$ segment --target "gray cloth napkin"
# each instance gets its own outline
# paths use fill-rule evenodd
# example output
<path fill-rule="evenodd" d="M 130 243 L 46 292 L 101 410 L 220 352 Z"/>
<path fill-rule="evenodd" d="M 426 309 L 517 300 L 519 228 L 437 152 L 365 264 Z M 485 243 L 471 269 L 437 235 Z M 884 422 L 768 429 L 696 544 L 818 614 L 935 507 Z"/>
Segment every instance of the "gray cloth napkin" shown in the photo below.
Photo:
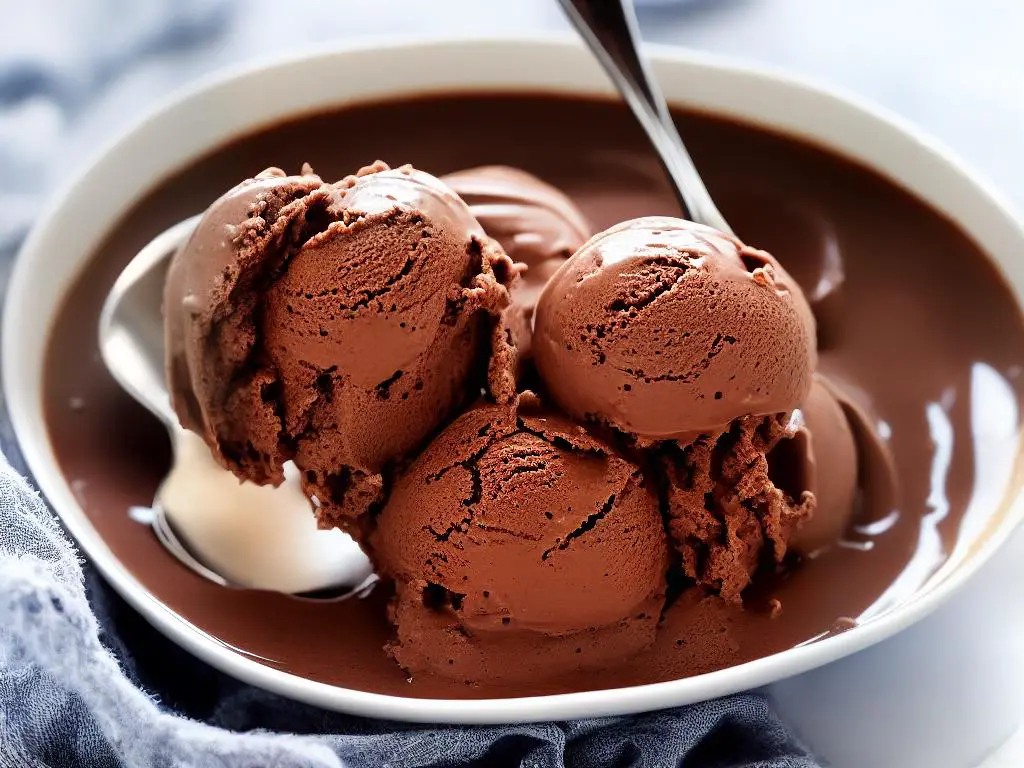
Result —
<path fill-rule="evenodd" d="M 305 706 L 239 683 L 197 661 L 155 632 L 101 581 L 82 559 L 27 480 L 0 399 L 0 767 L 75 766 L 439 766 L 484 765 L 559 766 L 721 766 L 800 767 L 817 765 L 758 695 L 741 695 L 685 708 L 629 717 L 494 727 L 432 727 L 364 720 Z M 0 289 L 4 288 L 14 252 L 42 199 L 79 160 L 84 150 L 102 141 L 141 104 L 205 70 L 277 46 L 260 42 L 322 38 L 358 27 L 356 10 L 370 7 L 331 0 L 276 3 L 258 0 L 235 4 L 225 0 L 90 0 L 35 0 L 32 4 L 0 0 L 0 191 Z M 419 22 L 409 3 L 384 2 L 378 14 L 366 10 L 364 28 L 403 23 L 412 30 Z M 530 21 L 529 6 L 546 19 L 550 8 L 525 2 L 513 5 L 513 24 Z M 454 18 L 468 8 L 469 2 L 431 3 L 432 13 L 449 4 Z"/>

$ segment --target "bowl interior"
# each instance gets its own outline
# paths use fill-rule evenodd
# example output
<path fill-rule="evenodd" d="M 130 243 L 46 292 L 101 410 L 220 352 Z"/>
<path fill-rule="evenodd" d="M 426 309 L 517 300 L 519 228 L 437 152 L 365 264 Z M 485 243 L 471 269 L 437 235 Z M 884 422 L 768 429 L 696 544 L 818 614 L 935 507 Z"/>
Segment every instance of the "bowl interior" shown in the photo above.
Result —
<path fill-rule="evenodd" d="M 1016 420 L 977 415 L 986 453 L 975 461 L 986 473 L 970 506 L 956 548 L 944 565 L 912 597 L 853 632 L 715 673 L 654 685 L 534 698 L 455 701 L 404 699 L 332 687 L 260 665 L 192 627 L 146 591 L 116 559 L 84 515 L 57 464 L 45 426 L 41 388 L 47 332 L 67 287 L 112 224 L 158 180 L 232 137 L 288 116 L 351 102 L 425 92 L 520 90 L 607 94 L 611 91 L 597 66 L 582 49 L 566 39 L 398 43 L 316 53 L 262 67 L 254 67 L 198 85 L 112 143 L 45 213 L 25 244 L 12 279 L 3 324 L 3 381 L 18 441 L 37 482 L 70 531 L 112 584 L 156 626 L 203 659 L 244 680 L 322 706 L 374 716 L 424 721 L 493 722 L 558 719 L 646 710 L 691 702 L 755 686 L 816 666 L 886 637 L 925 614 L 968 577 L 1006 537 L 1024 510 L 1018 491 L 1021 470 Z M 674 50 L 657 50 L 655 67 L 670 100 L 795 134 L 855 160 L 892 179 L 958 223 L 997 264 L 1019 303 L 1024 292 L 1024 231 L 1003 203 L 944 150 L 901 122 L 851 98 L 792 79 Z"/>

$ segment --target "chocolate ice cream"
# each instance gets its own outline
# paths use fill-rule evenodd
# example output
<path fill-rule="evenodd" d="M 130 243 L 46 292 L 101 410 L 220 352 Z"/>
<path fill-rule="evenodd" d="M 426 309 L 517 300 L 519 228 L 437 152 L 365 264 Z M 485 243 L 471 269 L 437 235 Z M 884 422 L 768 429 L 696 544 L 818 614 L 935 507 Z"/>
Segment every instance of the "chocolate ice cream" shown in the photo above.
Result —
<path fill-rule="evenodd" d="M 800 290 L 773 257 L 711 228 L 668 217 L 648 217 L 621 223 L 593 237 L 554 275 L 539 300 L 534 324 L 534 357 L 553 398 L 566 412 L 578 418 L 603 421 L 647 444 L 660 440 L 691 440 L 701 434 L 721 434 L 738 416 L 763 416 L 787 412 L 800 405 L 809 390 L 816 360 L 814 319 Z"/>
<path fill-rule="evenodd" d="M 541 292 L 554 272 L 593 234 L 593 228 L 575 204 L 560 190 L 525 171 L 507 166 L 482 166 L 443 176 L 441 180 L 454 190 L 466 203 L 487 234 L 499 242 L 513 261 L 523 263 L 528 268 L 513 288 L 513 303 L 522 307 L 531 315 Z"/>
<path fill-rule="evenodd" d="M 189 242 L 175 257 L 166 291 L 169 374 L 183 425 L 200 431 L 220 461 L 243 477 L 259 482 L 280 483 L 283 463 L 292 458 L 302 472 L 304 490 L 314 499 L 321 525 L 357 530 L 361 517 L 383 497 L 382 470 L 420 444 L 475 388 L 468 383 L 485 361 L 482 351 L 494 320 L 508 303 L 508 287 L 516 271 L 501 249 L 485 236 L 463 202 L 437 179 L 408 167 L 392 170 L 380 163 L 331 186 L 313 176 L 287 177 L 275 168 L 237 187 L 212 205 Z"/>
<path fill-rule="evenodd" d="M 699 584 L 716 590 L 727 600 L 737 601 L 761 563 L 782 563 L 792 531 L 814 514 L 815 498 L 806 488 L 781 482 L 779 476 L 792 474 L 791 456 L 798 425 L 788 413 L 774 416 L 748 416 L 735 420 L 725 433 L 704 435 L 688 444 L 666 446 L 662 463 L 667 479 L 667 513 L 670 538 L 682 557 L 683 572 Z"/>
<path fill-rule="evenodd" d="M 172 261 L 166 282 L 164 308 L 168 383 L 173 406 L 183 426 L 205 436 L 208 442 L 215 442 L 223 431 L 229 430 L 219 407 L 209 407 L 224 400 L 226 380 L 248 352 L 253 331 L 251 321 L 243 331 L 237 323 L 224 323 L 224 316 L 234 309 L 228 301 L 242 302 L 250 313 L 256 298 L 239 295 L 253 289 L 252 262 L 258 258 L 253 244 L 259 242 L 263 249 L 285 250 L 300 238 L 305 208 L 305 199 L 324 184 L 307 166 L 301 176 L 288 176 L 278 168 L 269 168 L 253 178 L 242 182 L 216 200 L 206 211 L 193 235 Z"/>
<path fill-rule="evenodd" d="M 802 522 L 790 537 L 789 546 L 795 551 L 805 555 L 813 555 L 837 542 L 846 528 L 853 513 L 858 474 L 857 446 L 844 409 L 824 378 L 817 374 L 809 394 L 798 410 L 801 423 L 793 440 L 780 444 L 774 457 L 777 468 L 789 475 L 790 486 L 805 489 L 813 493 L 817 504 L 814 514 Z"/>
<path fill-rule="evenodd" d="M 808 396 L 816 363 L 814 320 L 800 290 L 774 258 L 716 230 L 679 219 L 650 217 L 622 223 L 590 239 L 554 276 L 539 300 L 535 325 L 535 353 L 538 370 L 555 401 L 577 418 L 608 424 L 634 439 L 640 447 L 661 445 L 670 538 L 681 555 L 683 572 L 699 584 L 718 591 L 726 599 L 737 600 L 763 561 L 782 562 L 791 532 L 814 513 L 815 499 L 805 485 L 784 485 L 781 478 L 801 475 L 804 459 L 791 412 Z"/>
<path fill-rule="evenodd" d="M 593 229 L 576 205 L 561 191 L 531 174 L 516 168 L 495 165 L 472 168 L 444 176 L 441 180 L 453 189 L 466 203 L 487 234 L 501 244 L 511 259 L 525 267 L 520 279 L 513 282 L 511 304 L 504 312 L 494 335 L 490 378 L 496 399 L 508 403 L 514 398 L 524 361 L 532 357 L 532 320 L 537 299 L 551 276 L 592 234 Z"/>
<path fill-rule="evenodd" d="M 264 590 L 226 589 L 189 571 L 126 511 L 150 503 L 170 464 L 165 429 L 115 385 L 96 351 L 96 319 L 115 276 L 154 235 L 197 210 L 250 171 L 253 157 L 278 158 L 292 166 L 309 156 L 322 168 L 355 168 L 375 153 L 411 157 L 427 168 L 469 167 L 485 158 L 499 158 L 557 183 L 599 228 L 676 205 L 656 159 L 629 111 L 615 101 L 532 94 L 457 93 L 344 105 L 330 113 L 300 115 L 238 137 L 153 185 L 97 243 L 93 256 L 71 284 L 47 342 L 41 397 L 52 451 L 85 516 L 109 549 L 142 586 L 204 634 L 260 663 L 323 683 L 372 694 L 457 699 L 547 695 L 665 682 L 749 662 L 825 635 L 841 616 L 858 617 L 885 595 L 908 595 L 956 552 L 988 473 L 977 471 L 976 458 L 1001 443 L 992 441 L 977 413 L 979 360 L 1006 384 L 1010 403 L 987 402 L 1014 425 L 1023 411 L 1024 328 L 1018 303 L 979 245 L 945 217 L 884 176 L 797 138 L 701 112 L 677 112 L 694 155 L 737 231 L 777 255 L 793 278 L 822 275 L 823 232 L 835 239 L 842 268 L 841 303 L 821 369 L 836 386 L 858 447 L 858 480 L 854 516 L 843 537 L 853 546 L 834 546 L 758 571 L 742 602 L 721 600 L 713 586 L 695 586 L 671 563 L 670 596 L 650 648 L 596 668 L 572 665 L 607 647 L 630 648 L 629 634 L 650 632 L 640 619 L 566 635 L 511 630 L 515 619 L 491 633 L 466 629 L 456 609 L 424 610 L 422 585 L 400 582 L 397 601 L 387 577 L 364 599 L 312 601 Z M 642 452 L 613 435 L 608 441 L 668 497 L 654 460 L 680 456 L 686 445 L 658 443 Z M 194 380 L 184 350 L 202 364 L 199 322 L 181 317 L 179 351 L 185 375 L 175 394 L 187 401 Z M 771 484 L 790 496 L 804 482 L 781 470 L 800 438 L 777 442 L 765 459 Z M 387 606 L 404 628 L 397 638 L 422 669 L 448 667 L 451 674 L 408 673 L 382 651 L 392 634 Z M 247 203 L 218 230 L 229 267 L 238 261 L 228 224 L 248 231 L 265 224 L 246 220 Z M 320 181 L 301 176 L 257 183 L 288 188 L 308 199 L 320 188 Z M 922 392 L 941 396 L 943 437 L 940 447 Z M 276 222 L 292 194 L 282 189 L 265 203 L 264 222 Z M 935 522 L 936 458 L 942 458 L 943 520 Z M 192 286 L 205 284 L 192 271 L 207 268 L 212 280 L 223 266 L 214 260 L 191 260 Z M 614 513 L 571 542 L 561 556 L 601 532 Z M 479 550 L 455 548 L 467 534 L 452 534 L 443 551 L 447 557 Z M 688 543 L 698 553 L 729 540 L 708 536 Z M 385 487 L 404 474 L 405 459 L 382 473 Z M 768 565 L 775 563 L 775 543 L 769 535 L 761 548 Z M 439 433 L 464 409 L 456 406 L 424 441 Z M 467 398 L 479 397 L 479 378 L 469 377 Z M 511 573 L 539 571 L 531 556 Z M 427 601 L 442 606 L 447 593 L 431 589 Z M 729 519 L 720 516 L 708 525 L 724 535 Z M 767 195 L 752 197 L 746 192 L 771 180 Z M 618 600 L 612 583 L 593 598 Z M 206 418 L 195 401 L 196 424 L 202 433 Z M 756 503 L 747 520 L 764 528 Z M 813 303 L 819 279 L 803 285 Z M 574 661 L 543 668 L 547 656 Z M 209 243 L 217 245 L 217 228 L 206 227 Z M 438 130 L 410 131 L 409 125 L 438 126 Z M 570 602 L 566 613 L 593 609 Z M 863 224 L 885 220 L 884 230 Z M 806 396 L 794 407 L 810 410 Z M 786 216 L 791 206 L 807 216 Z"/>
<path fill-rule="evenodd" d="M 472 681 L 499 674 L 531 678 L 622 659 L 652 643 L 664 596 L 668 553 L 656 492 L 634 464 L 579 425 L 539 405 L 528 393 L 513 407 L 485 405 L 468 410 L 434 440 L 398 480 L 379 519 L 373 545 L 382 571 L 397 582 L 395 659 L 414 674 L 429 671 Z M 515 653 L 516 665 L 507 664 L 508 653 Z"/>

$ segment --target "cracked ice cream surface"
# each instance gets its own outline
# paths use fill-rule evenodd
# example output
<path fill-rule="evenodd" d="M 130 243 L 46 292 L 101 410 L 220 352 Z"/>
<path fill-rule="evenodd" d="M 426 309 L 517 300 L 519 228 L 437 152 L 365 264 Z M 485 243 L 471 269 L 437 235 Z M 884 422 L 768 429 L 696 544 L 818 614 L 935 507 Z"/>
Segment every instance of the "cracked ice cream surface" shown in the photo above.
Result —
<path fill-rule="evenodd" d="M 786 482 L 794 468 L 786 465 L 794 458 L 781 448 L 793 445 L 795 431 L 787 415 L 763 417 L 746 417 L 735 421 L 728 431 L 716 436 L 704 436 L 685 446 L 665 446 L 662 460 L 667 482 L 668 529 L 673 544 L 681 556 L 684 574 L 699 584 L 717 591 L 726 599 L 736 602 L 760 565 L 782 563 L 792 532 L 812 517 L 817 502 L 798 477 L 794 483 Z"/>
<path fill-rule="evenodd" d="M 480 635 L 500 649 L 503 637 L 541 634 L 552 638 L 613 628 L 621 637 L 621 644 L 609 643 L 606 653 L 632 652 L 650 642 L 664 598 L 667 548 L 656 495 L 637 467 L 579 425 L 541 407 L 528 394 L 513 406 L 481 405 L 470 409 L 440 434 L 398 480 L 379 521 L 373 545 L 383 570 L 399 583 L 396 658 L 409 668 L 432 666 L 423 656 L 421 631 L 440 624 L 469 654 L 482 652 L 472 639 Z M 570 663 L 599 663 L 594 653 Z"/>
<path fill-rule="evenodd" d="M 737 417 L 785 412 L 797 407 L 809 390 L 816 359 L 814 320 L 801 291 L 770 254 L 747 247 L 729 235 L 684 220 L 665 217 L 650 217 L 624 222 L 594 236 L 555 274 L 538 300 L 532 350 L 554 402 L 573 417 L 607 423 L 647 444 L 660 440 L 690 440 L 699 434 L 722 432 Z"/>
<path fill-rule="evenodd" d="M 315 176 L 288 177 L 269 171 L 233 190 L 212 206 L 172 266 L 184 277 L 168 282 L 167 307 L 199 305 L 196 312 L 184 312 L 183 353 L 169 358 L 178 412 L 186 426 L 200 430 L 220 460 L 239 475 L 257 482 L 280 482 L 282 463 L 293 459 L 302 472 L 304 490 L 317 499 L 320 525 L 337 525 L 356 533 L 383 494 L 383 473 L 391 462 L 414 450 L 471 393 L 470 379 L 485 380 L 486 346 L 496 317 L 508 304 L 508 289 L 517 271 L 498 246 L 486 237 L 461 200 L 435 178 L 408 167 L 392 170 L 380 162 L 336 184 L 324 184 Z M 225 265 L 223 275 L 191 274 L 214 242 Z"/>

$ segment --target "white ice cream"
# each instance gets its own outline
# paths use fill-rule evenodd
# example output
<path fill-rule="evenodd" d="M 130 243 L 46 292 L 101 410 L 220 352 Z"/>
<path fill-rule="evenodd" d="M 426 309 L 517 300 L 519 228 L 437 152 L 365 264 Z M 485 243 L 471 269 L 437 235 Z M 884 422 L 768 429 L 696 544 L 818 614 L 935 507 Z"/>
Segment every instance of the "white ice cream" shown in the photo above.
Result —
<path fill-rule="evenodd" d="M 339 586 L 356 586 L 372 572 L 369 561 L 355 542 L 340 530 L 319 530 L 309 501 L 300 490 L 297 468 L 290 464 L 285 466 L 285 482 L 278 488 L 242 482 L 215 462 L 200 436 L 177 428 L 173 432 L 175 463 L 158 491 L 155 503 L 162 507 L 178 535 L 194 557 L 232 583 L 241 586 L 295 594 Z"/>

